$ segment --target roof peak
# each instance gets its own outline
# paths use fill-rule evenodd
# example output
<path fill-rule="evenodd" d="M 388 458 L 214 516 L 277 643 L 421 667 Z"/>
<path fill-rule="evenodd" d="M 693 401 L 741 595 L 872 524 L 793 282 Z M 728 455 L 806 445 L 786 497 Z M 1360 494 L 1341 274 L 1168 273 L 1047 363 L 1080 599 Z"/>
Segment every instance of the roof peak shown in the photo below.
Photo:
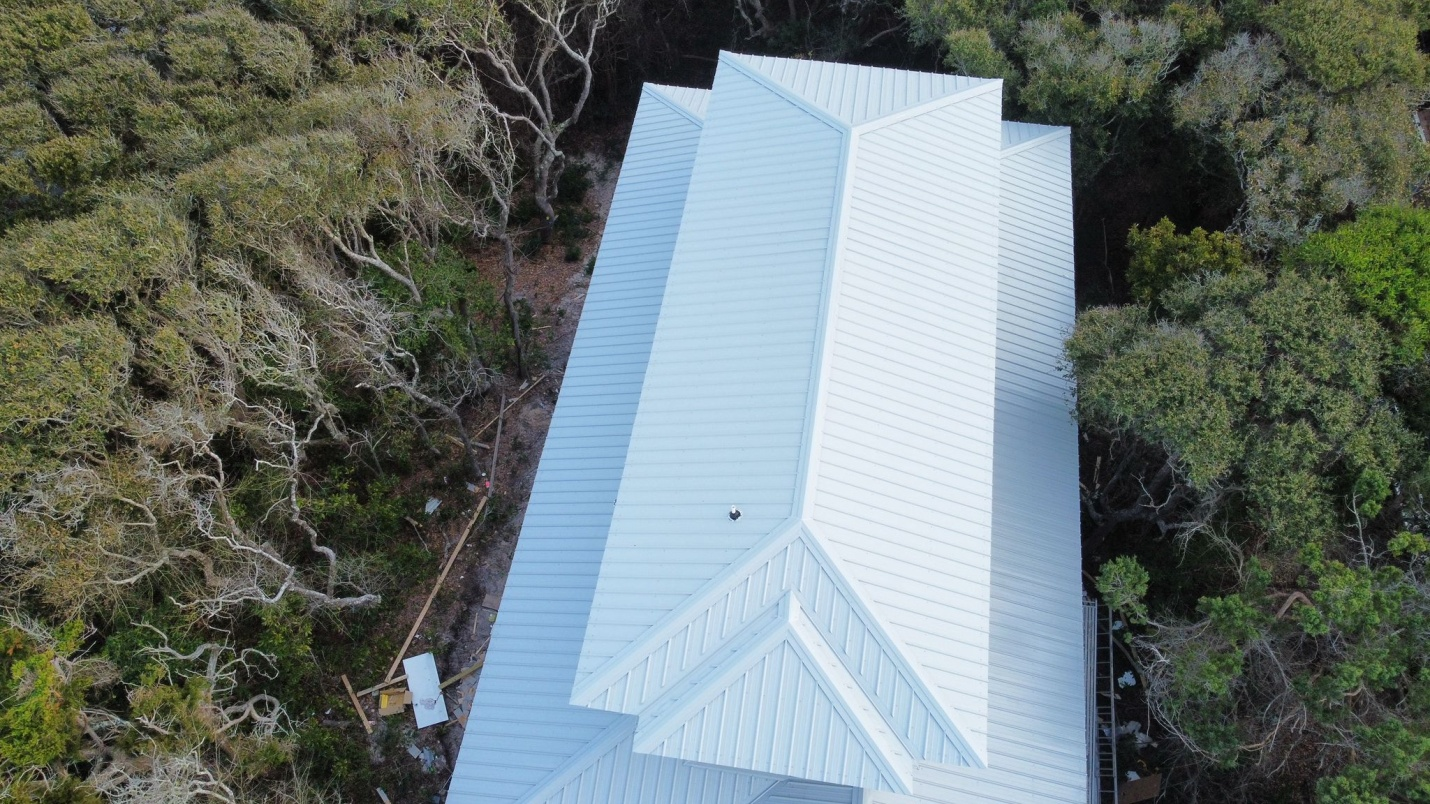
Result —
<path fill-rule="evenodd" d="M 647 82 L 644 87 L 649 90 L 658 98 L 698 123 L 703 124 L 707 109 L 710 90 L 698 88 L 656 84 Z"/>
<path fill-rule="evenodd" d="M 687 689 L 676 691 L 640 717 L 633 746 L 637 752 L 790 776 L 828 783 L 906 793 L 912 788 L 912 757 L 820 634 L 793 593 L 786 593 L 767 613 L 746 629 L 726 659 L 706 665 Z M 823 722 L 830 733 L 842 733 L 843 755 L 805 755 L 800 752 L 760 750 L 757 743 L 782 741 L 783 737 L 773 732 L 769 709 L 787 710 L 775 720 L 807 716 Z M 722 733 L 733 727 L 744 739 L 731 740 L 726 733 L 711 734 L 705 727 L 711 718 L 720 718 Z M 781 694 L 792 679 L 800 693 L 792 696 Z"/>
<path fill-rule="evenodd" d="M 888 68 L 745 54 L 721 51 L 721 63 L 730 64 L 759 77 L 817 112 L 846 127 L 855 128 L 941 101 L 950 101 L 970 93 L 993 90 L 1001 87 L 1001 80 Z"/>

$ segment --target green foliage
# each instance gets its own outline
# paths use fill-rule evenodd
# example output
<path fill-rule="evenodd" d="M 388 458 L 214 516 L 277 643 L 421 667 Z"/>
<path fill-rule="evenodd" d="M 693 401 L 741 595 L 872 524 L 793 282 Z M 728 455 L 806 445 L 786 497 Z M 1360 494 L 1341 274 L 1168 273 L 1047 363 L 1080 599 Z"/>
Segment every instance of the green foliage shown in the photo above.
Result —
<path fill-rule="evenodd" d="M 1288 57 L 1314 82 L 1331 93 L 1351 90 L 1380 79 L 1411 82 L 1420 81 L 1424 74 L 1424 59 L 1417 49 L 1418 22 L 1403 15 L 1404 4 L 1396 0 L 1280 0 L 1268 8 L 1264 15 L 1267 23 L 1283 40 Z"/>
<path fill-rule="evenodd" d="M 205 80 L 219 84 L 242 80 L 281 97 L 289 95 L 301 89 L 311 80 L 313 56 L 311 48 L 300 32 L 290 26 L 260 22 L 242 9 L 221 7 L 177 19 L 170 27 L 166 45 L 172 69 L 181 81 Z"/>
<path fill-rule="evenodd" d="M 277 674 L 277 681 L 287 701 L 301 697 L 303 687 L 316 675 L 317 667 L 312 647 L 313 639 L 313 619 L 306 605 L 297 597 L 286 597 L 279 602 L 261 607 L 258 614 L 262 624 L 262 633 L 257 644 L 258 649 L 272 656 Z"/>
<path fill-rule="evenodd" d="M 1250 268 L 1250 258 L 1239 237 L 1220 232 L 1209 233 L 1198 226 L 1185 236 L 1177 234 L 1173 222 L 1165 218 L 1146 230 L 1134 225 L 1128 233 L 1128 247 L 1130 258 L 1127 276 L 1135 297 L 1141 304 L 1154 303 L 1165 289 L 1179 280 L 1209 274 L 1235 274 Z"/>
<path fill-rule="evenodd" d="M 960 28 L 949 31 L 942 41 L 945 49 L 944 64 L 955 73 L 964 75 L 994 78 L 1002 78 L 1005 82 L 1005 92 L 1014 92 L 1021 77 L 1006 55 L 997 47 L 989 33 L 985 29 Z"/>
<path fill-rule="evenodd" d="M 0 628 L 0 770 L 42 766 L 69 757 L 80 736 L 79 712 L 84 702 L 84 683 L 66 680 L 55 663 L 56 657 L 75 651 L 79 624 L 74 622 L 62 635 L 61 643 L 52 649 L 37 645 L 28 635 L 13 627 Z"/>
<path fill-rule="evenodd" d="M 1298 242 L 1321 226 L 1322 222 L 1355 207 L 1390 204 L 1407 205 L 1430 174 L 1430 158 L 1405 110 L 1420 103 L 1417 85 L 1375 81 L 1356 91 L 1330 96 L 1295 78 L 1273 39 L 1241 35 L 1232 39 L 1226 48 L 1203 59 L 1192 80 L 1177 89 L 1174 111 L 1177 122 L 1214 143 L 1235 159 L 1246 195 L 1240 223 L 1249 244 L 1260 251 Z"/>
<path fill-rule="evenodd" d="M 127 383 L 131 346 L 110 318 L 95 316 L 21 330 L 0 330 L 0 480 L 7 485 L 21 473 L 44 470 L 96 445 L 111 422 L 121 391 Z"/>
<path fill-rule="evenodd" d="M 1166 318 L 1155 322 L 1140 308 L 1103 308 L 1083 313 L 1067 348 L 1079 389 L 1078 408 L 1083 424 L 1130 435 L 1164 450 L 1197 493 L 1230 505 L 1233 499 L 1249 507 L 1247 514 L 1280 545 L 1325 539 L 1349 511 L 1372 517 L 1391 494 L 1387 479 L 1397 476 L 1416 443 L 1396 414 L 1381 403 L 1379 382 L 1385 345 L 1379 326 L 1354 312 L 1337 282 L 1289 273 L 1270 281 L 1250 270 L 1179 282 L 1161 293 Z M 1218 489 L 1238 489 L 1229 499 Z"/>
<path fill-rule="evenodd" d="M 1134 622 L 1144 622 L 1148 619 L 1145 601 L 1148 591 L 1150 577 L 1147 571 L 1133 556 L 1119 556 L 1103 564 L 1099 572 L 1096 584 L 1097 589 L 1108 606 L 1123 613 Z"/>
<path fill-rule="evenodd" d="M 289 228 L 302 225 L 315 226 L 325 219 L 343 219 L 371 203 L 373 188 L 363 170 L 363 156 L 354 134 L 337 131 L 318 131 L 305 135 L 273 138 L 237 150 L 198 169 L 177 177 L 176 191 L 200 202 L 215 236 L 223 245 L 231 247 L 246 244 L 257 246 Z"/>
<path fill-rule="evenodd" d="M 309 517 L 339 544 L 368 549 L 377 549 L 390 542 L 405 526 L 403 516 L 415 512 L 418 502 L 410 495 L 404 496 L 397 493 L 397 478 L 393 476 L 378 478 L 364 482 L 356 477 L 351 466 L 337 466 L 311 496 L 304 498 L 301 504 Z"/>
<path fill-rule="evenodd" d="M 1352 222 L 1344 224 L 1333 231 L 1313 235 L 1290 258 L 1294 264 L 1343 278 L 1347 287 L 1359 306 L 1383 321 L 1394 335 L 1396 343 L 1394 357 L 1398 363 L 1410 364 L 1421 360 L 1430 341 L 1430 210 L 1400 207 L 1384 207 L 1365 210 Z"/>
<path fill-rule="evenodd" d="M 1057 16 L 1070 11 L 1070 3 L 1064 0 L 950 0 L 906 0 L 903 10 L 911 25 L 911 38 L 920 43 L 938 43 L 954 31 L 985 30 L 998 45 L 1005 46 L 1016 36 L 1020 21 Z"/>
<path fill-rule="evenodd" d="M 1402 531 L 1390 539 L 1387 546 L 1391 553 L 1397 557 L 1420 556 L 1430 551 L 1430 541 L 1425 534 L 1407 531 Z"/>
<path fill-rule="evenodd" d="M 296 761 L 340 783 L 357 787 L 366 787 L 367 780 L 371 777 L 372 769 L 365 746 L 348 735 L 328 727 L 314 723 L 303 725 L 296 734 L 297 752 Z"/>
<path fill-rule="evenodd" d="M 1057 17 L 1031 20 L 1022 27 L 1019 50 L 1028 66 L 1028 78 L 1020 97 L 1031 113 L 1046 121 L 1062 124 L 1095 124 L 1119 116 L 1144 115 L 1161 90 L 1160 80 L 1179 50 L 1180 33 L 1175 26 L 1152 19 L 1127 20 L 1111 15 L 1095 27 L 1072 13 Z"/>
<path fill-rule="evenodd" d="M 143 285 L 170 274 L 189 256 L 188 227 L 160 201 L 146 197 L 126 197 L 105 205 L 90 214 L 46 224 L 19 226 L 6 244 L 4 253 L 21 271 L 56 284 L 95 303 L 107 304 L 123 293 L 138 295 Z"/>

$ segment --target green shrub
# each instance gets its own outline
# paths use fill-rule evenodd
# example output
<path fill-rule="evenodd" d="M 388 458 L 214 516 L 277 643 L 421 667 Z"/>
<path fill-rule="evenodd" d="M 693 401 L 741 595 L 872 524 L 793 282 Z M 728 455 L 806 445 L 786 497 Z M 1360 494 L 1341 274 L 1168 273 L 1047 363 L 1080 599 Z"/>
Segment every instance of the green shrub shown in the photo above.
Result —
<path fill-rule="evenodd" d="M 1221 232 L 1209 233 L 1199 227 L 1185 235 L 1177 234 L 1173 222 L 1163 217 L 1156 225 L 1145 229 L 1134 225 L 1128 233 L 1128 246 L 1130 257 L 1127 276 L 1135 297 L 1140 303 L 1156 302 L 1163 291 L 1179 280 L 1205 274 L 1236 274 L 1250 266 L 1250 256 L 1238 237 Z"/>
<path fill-rule="evenodd" d="M 1342 279 L 1361 308 L 1374 315 L 1387 325 L 1396 340 L 1393 356 L 1397 363 L 1410 364 L 1422 359 L 1430 342 L 1430 210 L 1401 207 L 1382 207 L 1365 210 L 1352 222 L 1344 224 L 1333 231 L 1314 235 L 1292 255 L 1291 260 L 1296 265 L 1329 273 Z"/>

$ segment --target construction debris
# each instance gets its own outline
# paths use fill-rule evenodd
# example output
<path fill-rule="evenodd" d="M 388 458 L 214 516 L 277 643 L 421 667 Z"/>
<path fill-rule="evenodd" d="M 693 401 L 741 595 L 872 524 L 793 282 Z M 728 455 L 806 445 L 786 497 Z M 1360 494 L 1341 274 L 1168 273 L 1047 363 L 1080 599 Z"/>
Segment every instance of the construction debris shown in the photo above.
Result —
<path fill-rule="evenodd" d="M 350 699 L 360 717 L 363 726 L 366 732 L 370 735 L 373 731 L 372 726 L 357 696 L 354 692 L 350 682 L 346 675 L 342 674 L 341 680 Z"/>
<path fill-rule="evenodd" d="M 403 664 L 407 674 L 413 698 L 413 706 L 417 727 L 421 728 L 446 722 L 449 718 L 439 679 L 434 657 L 430 652 L 403 660 Z"/>
<path fill-rule="evenodd" d="M 412 701 L 412 691 L 400 688 L 394 688 L 383 692 L 379 696 L 379 704 L 378 715 L 384 717 L 402 713 Z"/>
<path fill-rule="evenodd" d="M 479 503 L 477 508 L 450 555 L 401 647 L 389 668 L 385 681 L 391 681 L 397 669 L 430 608 L 432 603 L 466 542 L 476 523 L 481 516 L 490 498 L 486 495 Z"/>

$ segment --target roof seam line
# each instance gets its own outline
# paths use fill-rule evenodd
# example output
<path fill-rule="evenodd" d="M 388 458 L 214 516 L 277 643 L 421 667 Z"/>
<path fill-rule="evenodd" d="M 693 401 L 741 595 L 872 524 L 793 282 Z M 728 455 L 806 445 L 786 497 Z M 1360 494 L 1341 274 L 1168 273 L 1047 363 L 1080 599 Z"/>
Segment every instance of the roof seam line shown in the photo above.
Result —
<path fill-rule="evenodd" d="M 559 791 L 578 776 L 590 763 L 592 759 L 602 756 L 634 733 L 635 719 L 628 716 L 620 716 L 615 722 L 608 726 L 594 739 L 583 748 L 537 783 L 516 804 L 523 804 L 540 801 Z"/>
<path fill-rule="evenodd" d="M 852 132 L 860 135 L 906 121 L 910 119 L 934 112 L 949 105 L 956 104 L 990 92 L 1001 91 L 1002 79 L 990 79 L 985 82 L 961 91 L 871 119 L 851 128 Z"/>
<path fill-rule="evenodd" d="M 1005 159 L 1019 154 L 1023 152 L 1059 139 L 1070 137 L 1070 130 L 1065 127 L 1059 127 L 1059 130 L 1047 133 L 1023 142 L 1001 149 L 999 157 Z"/>
<path fill-rule="evenodd" d="M 788 102 L 839 132 L 846 135 L 851 131 L 851 126 L 826 112 L 760 72 L 734 58 L 730 52 L 720 51 L 719 64 L 728 66 L 763 86 Z"/>
<path fill-rule="evenodd" d="M 644 95 L 648 95 L 658 100 L 671 109 L 688 119 L 703 130 L 704 120 L 696 115 L 673 99 L 666 96 L 657 89 L 659 85 L 645 84 L 642 91 Z"/>

